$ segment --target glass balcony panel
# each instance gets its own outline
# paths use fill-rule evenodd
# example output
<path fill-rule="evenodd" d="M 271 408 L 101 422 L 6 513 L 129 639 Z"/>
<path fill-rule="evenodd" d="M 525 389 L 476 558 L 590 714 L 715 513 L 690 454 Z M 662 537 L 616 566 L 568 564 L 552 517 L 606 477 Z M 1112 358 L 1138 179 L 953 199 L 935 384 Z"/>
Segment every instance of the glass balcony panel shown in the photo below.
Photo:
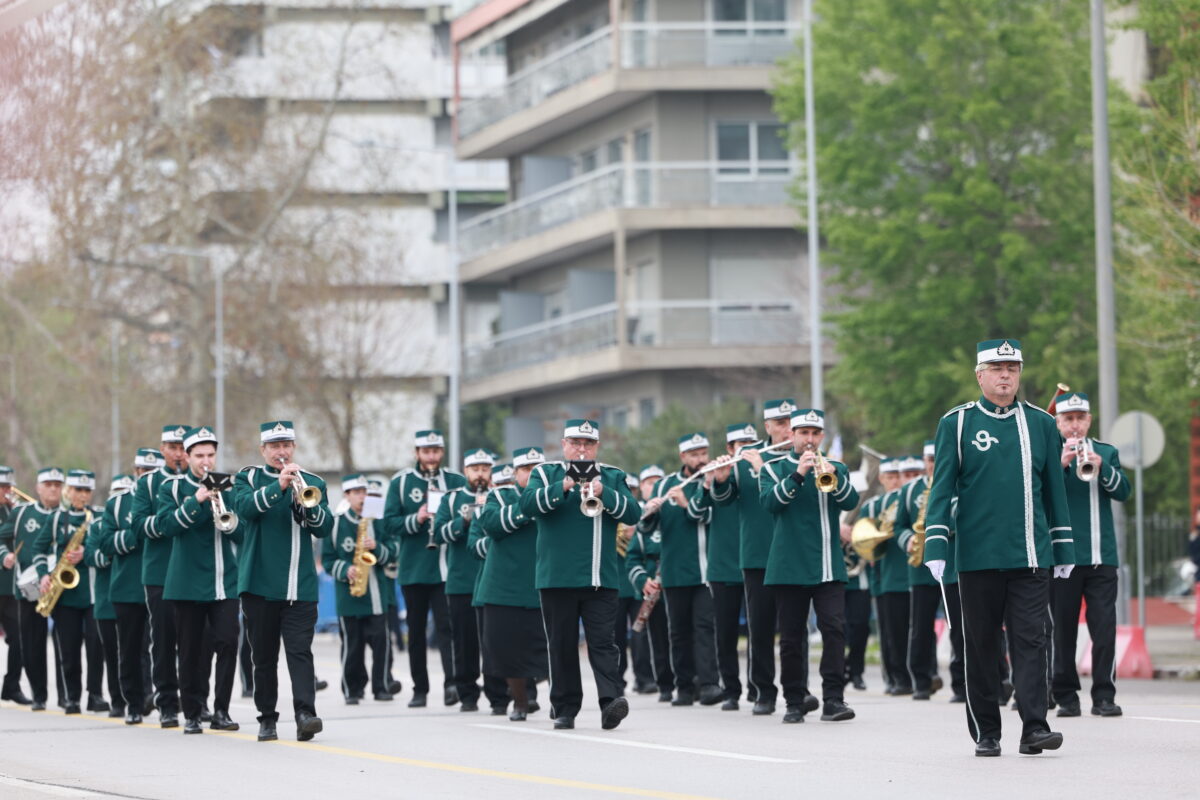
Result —
<path fill-rule="evenodd" d="M 800 30 L 783 21 L 777 23 L 765 22 L 689 23 L 629 23 L 622 26 L 622 66 L 626 68 L 656 68 L 690 66 L 724 67 L 729 66 L 769 66 L 795 50 L 794 37 Z"/>
<path fill-rule="evenodd" d="M 581 356 L 616 345 L 616 304 L 606 304 L 598 307 L 511 331 L 494 337 L 481 344 L 467 348 L 464 354 L 464 364 L 467 378 L 481 378 L 561 358 Z"/>

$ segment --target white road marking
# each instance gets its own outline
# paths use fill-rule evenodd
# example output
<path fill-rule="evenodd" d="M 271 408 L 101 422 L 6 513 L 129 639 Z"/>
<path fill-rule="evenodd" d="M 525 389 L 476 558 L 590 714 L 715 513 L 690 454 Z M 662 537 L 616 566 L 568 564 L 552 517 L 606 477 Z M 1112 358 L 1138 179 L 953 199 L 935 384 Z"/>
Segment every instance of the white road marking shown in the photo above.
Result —
<path fill-rule="evenodd" d="M 1127 716 L 1128 719 L 1147 721 L 1156 721 L 1176 723 L 1181 723 L 1200 724 L 1200 719 L 1190 719 L 1170 718 L 1143 716 Z"/>
<path fill-rule="evenodd" d="M 801 760 L 780 758 L 724 751 L 631 741 L 612 737 L 602 737 L 518 727 L 513 725 L 498 725 L 477 723 L 473 727 L 553 737 L 562 741 L 583 741 L 627 747 L 664 751 L 764 763 L 789 764 L 802 764 Z"/>
<path fill-rule="evenodd" d="M 0 774 L 0 786 L 10 786 L 16 789 L 20 789 L 50 796 L 76 798 L 99 798 L 112 795 L 107 795 L 88 790 L 78 789 L 16 778 L 11 776 Z"/>

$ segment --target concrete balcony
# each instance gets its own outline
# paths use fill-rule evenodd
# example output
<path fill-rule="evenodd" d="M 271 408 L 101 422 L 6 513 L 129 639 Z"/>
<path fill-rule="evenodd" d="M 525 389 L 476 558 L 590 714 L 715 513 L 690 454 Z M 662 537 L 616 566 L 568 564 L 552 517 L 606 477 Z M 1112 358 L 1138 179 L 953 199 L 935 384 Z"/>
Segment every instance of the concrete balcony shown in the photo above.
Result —
<path fill-rule="evenodd" d="M 631 371 L 802 365 L 808 362 L 807 331 L 804 311 L 796 300 L 697 300 L 628 302 L 623 331 L 619 331 L 620 308 L 614 302 L 501 334 L 464 349 L 464 402 L 492 400 L 515 396 L 535 386 L 539 390 L 588 382 Z"/>
<path fill-rule="evenodd" d="M 702 228 L 794 228 L 800 220 L 788 203 L 799 165 L 786 161 L 752 162 L 704 162 L 622 163 L 596 170 L 471 219 L 458 228 L 463 280 L 504 277 L 572 252 L 583 252 L 609 240 L 618 227 L 627 231 Z"/>
<path fill-rule="evenodd" d="M 794 49 L 792 41 L 797 29 L 785 23 L 628 23 L 616 29 L 604 27 L 510 76 L 504 85 L 475 100 L 463 103 L 458 114 L 459 155 L 464 158 L 500 158 L 531 150 L 541 142 L 582 125 L 657 91 L 768 91 L 775 63 Z"/>

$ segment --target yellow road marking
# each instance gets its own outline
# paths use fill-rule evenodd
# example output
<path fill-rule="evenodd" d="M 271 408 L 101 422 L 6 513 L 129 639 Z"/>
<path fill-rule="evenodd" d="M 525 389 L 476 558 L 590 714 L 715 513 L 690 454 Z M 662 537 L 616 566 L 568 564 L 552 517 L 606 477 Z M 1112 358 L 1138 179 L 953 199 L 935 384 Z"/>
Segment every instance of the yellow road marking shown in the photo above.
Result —
<path fill-rule="evenodd" d="M 339 756 L 460 774 L 494 778 L 511 781 L 663 800 L 714 800 L 709 797 L 633 787 L 620 786 L 483 768 L 451 763 L 401 757 L 310 742 L 279 740 L 273 742 L 259 743 L 256 734 L 206 729 L 204 735 L 214 735 L 268 745 L 298 748 L 308 751 L 313 750 Z M 123 718 L 98 717 L 82 715 L 67 715 L 61 711 L 48 709 L 35 714 L 77 717 L 90 722 L 105 722 L 124 725 Z M 165 731 L 179 735 L 181 728 L 164 729 L 159 726 L 145 723 L 131 728 Z M 2 702 L 0 708 L 27 708 L 13 703 Z"/>

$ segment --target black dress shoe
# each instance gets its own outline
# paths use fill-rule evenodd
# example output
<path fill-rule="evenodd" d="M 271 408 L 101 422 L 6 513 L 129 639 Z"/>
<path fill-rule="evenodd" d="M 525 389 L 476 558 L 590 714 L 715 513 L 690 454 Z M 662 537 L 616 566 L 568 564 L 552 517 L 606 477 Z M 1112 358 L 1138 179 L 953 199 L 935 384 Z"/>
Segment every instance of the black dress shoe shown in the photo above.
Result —
<path fill-rule="evenodd" d="M 527 717 L 527 711 L 522 711 L 515 709 L 508 715 L 509 720 L 515 722 L 522 721 L 526 721 Z"/>
<path fill-rule="evenodd" d="M 788 706 L 785 714 L 781 721 L 786 724 L 792 724 L 803 723 L 805 712 L 804 707 L 800 706 Z"/>
<path fill-rule="evenodd" d="M 1063 737 L 1061 733 L 1049 731 L 1038 731 L 1022 737 L 1019 749 L 1019 753 L 1032 755 L 1039 754 L 1044 750 L 1056 750 L 1063 744 Z"/>
<path fill-rule="evenodd" d="M 394 695 L 400 694 L 402 690 L 402 686 L 400 681 L 394 680 L 390 680 L 387 688 L 390 693 Z"/>
<path fill-rule="evenodd" d="M 554 720 L 554 730 L 569 730 L 574 729 L 574 717 L 560 716 Z"/>
<path fill-rule="evenodd" d="M 964 694 L 955 693 L 950 697 L 949 702 L 955 704 L 966 703 L 966 698 Z"/>
<path fill-rule="evenodd" d="M 1077 703 L 1068 703 L 1060 704 L 1056 712 L 1057 717 L 1081 717 L 1081 705 Z"/>
<path fill-rule="evenodd" d="M 194 734 L 202 734 L 203 730 L 201 720 L 200 718 L 185 718 L 183 732 L 185 735 Z"/>
<path fill-rule="evenodd" d="M 540 705 L 534 700 L 529 700 L 527 707 L 527 713 L 532 714 L 540 711 Z"/>
<path fill-rule="evenodd" d="M 373 697 L 375 701 L 386 702 L 390 702 L 394 700 L 394 697 L 392 693 L 384 691 L 374 693 Z"/>
<path fill-rule="evenodd" d="M 239 730 L 240 725 L 231 719 L 226 711 L 218 710 L 212 713 L 212 718 L 210 722 L 210 728 L 214 730 L 233 731 Z"/>
<path fill-rule="evenodd" d="M 913 700 L 924 701 L 931 700 L 932 692 L 928 690 L 914 690 L 912 697 Z"/>
<path fill-rule="evenodd" d="M 701 705 L 708 706 L 714 705 L 722 701 L 724 697 L 724 692 L 719 686 L 711 685 L 701 687 L 699 695 L 699 701 Z"/>
<path fill-rule="evenodd" d="M 1117 717 L 1122 716 L 1123 712 L 1120 706 L 1115 704 L 1112 700 L 1103 700 L 1098 703 L 1094 704 L 1091 709 L 1091 714 L 1095 716 L 1108 717 Z"/>
<path fill-rule="evenodd" d="M 855 712 L 843 702 L 839 700 L 831 700 L 825 702 L 823 712 L 821 716 L 821 721 L 847 721 L 855 718 Z"/>
<path fill-rule="evenodd" d="M 817 711 L 821 705 L 820 701 L 812 694 L 806 694 L 803 703 L 803 709 L 805 713 L 811 713 Z"/>
<path fill-rule="evenodd" d="M 47 708 L 44 701 L 36 701 L 36 700 L 31 703 L 31 711 L 43 711 Z"/>
<path fill-rule="evenodd" d="M 634 690 L 635 694 L 645 695 L 657 693 L 657 687 L 652 684 L 637 685 Z"/>
<path fill-rule="evenodd" d="M 125 725 L 138 725 L 142 723 L 143 719 L 141 714 L 133 710 L 127 712 L 125 719 Z"/>
<path fill-rule="evenodd" d="M 503 706 L 499 705 L 493 705 L 491 708 L 491 716 L 503 716 L 509 713 L 506 705 Z"/>
<path fill-rule="evenodd" d="M 64 708 L 64 713 L 70 715 L 76 715 L 81 713 L 81 708 L 78 702 L 68 702 Z"/>
<path fill-rule="evenodd" d="M 668 703 L 673 701 L 673 693 L 669 690 L 663 690 L 659 692 L 658 702 L 664 702 Z"/>
<path fill-rule="evenodd" d="M 106 712 L 110 710 L 110 704 L 101 697 L 89 694 L 86 707 L 89 712 Z"/>
<path fill-rule="evenodd" d="M 867 686 L 861 675 L 852 677 L 850 682 L 854 689 L 861 691 L 866 691 Z"/>
<path fill-rule="evenodd" d="M 450 707 L 458 703 L 459 701 L 459 696 L 456 688 L 452 687 L 447 687 L 444 691 L 443 701 L 445 706 Z"/>
<path fill-rule="evenodd" d="M 695 703 L 695 699 L 692 693 L 683 691 L 679 691 L 676 697 L 671 702 L 671 706 L 690 706 Z"/>
<path fill-rule="evenodd" d="M 0 700 L 7 700 L 22 705 L 32 705 L 32 700 L 23 694 L 22 689 L 18 688 L 12 691 L 0 694 Z"/>
<path fill-rule="evenodd" d="M 601 719 L 602 723 L 602 729 L 607 730 L 611 730 L 616 728 L 624 718 L 628 716 L 629 710 L 628 701 L 623 697 L 618 697 L 611 701 L 602 711 Z"/>
<path fill-rule="evenodd" d="M 328 682 L 324 680 L 318 679 L 315 682 L 315 690 L 319 692 L 324 690 L 328 688 Z"/>
<path fill-rule="evenodd" d="M 358 705 L 360 702 L 360 698 L 356 696 L 353 696 L 345 698 L 345 705 Z"/>
<path fill-rule="evenodd" d="M 1001 754 L 1001 747 L 998 739 L 990 738 L 983 738 L 978 741 L 975 748 L 975 755 L 978 757 L 999 757 Z"/>
<path fill-rule="evenodd" d="M 274 741 L 278 739 L 276 725 L 274 720 L 261 720 L 260 727 L 257 736 L 258 741 Z"/>
<path fill-rule="evenodd" d="M 203 723 L 207 723 L 212 721 L 212 712 L 207 708 L 202 708 L 200 716 L 200 721 Z"/>
<path fill-rule="evenodd" d="M 770 715 L 775 713 L 776 707 L 775 702 L 759 701 L 754 704 L 752 711 L 752 715 Z"/>
<path fill-rule="evenodd" d="M 160 726 L 163 728 L 174 728 L 179 726 L 178 716 L 177 712 L 160 712 Z"/>
<path fill-rule="evenodd" d="M 241 693 L 241 697 L 244 699 L 249 699 L 253 698 L 253 692 L 249 690 L 243 690 Z"/>
<path fill-rule="evenodd" d="M 296 714 L 297 738 L 298 741 L 308 741 L 323 730 L 323 724 L 320 718 L 310 713 L 301 711 Z"/>
<path fill-rule="evenodd" d="M 723 711 L 738 711 L 740 707 L 737 699 L 729 698 L 722 704 L 721 709 Z"/>
<path fill-rule="evenodd" d="M 120 718 L 124 717 L 126 712 L 125 706 L 112 706 L 109 711 L 107 716 L 110 718 Z"/>
<path fill-rule="evenodd" d="M 478 712 L 478 702 L 475 700 L 462 700 L 460 707 L 460 712 Z"/>
<path fill-rule="evenodd" d="M 412 698 L 407 705 L 410 708 L 422 708 L 427 706 L 427 699 L 425 694 L 414 694 Z"/>

